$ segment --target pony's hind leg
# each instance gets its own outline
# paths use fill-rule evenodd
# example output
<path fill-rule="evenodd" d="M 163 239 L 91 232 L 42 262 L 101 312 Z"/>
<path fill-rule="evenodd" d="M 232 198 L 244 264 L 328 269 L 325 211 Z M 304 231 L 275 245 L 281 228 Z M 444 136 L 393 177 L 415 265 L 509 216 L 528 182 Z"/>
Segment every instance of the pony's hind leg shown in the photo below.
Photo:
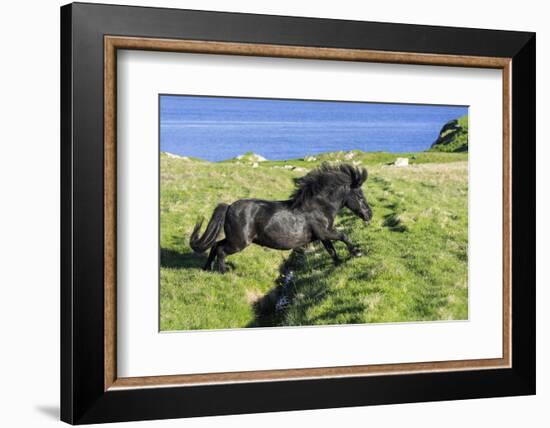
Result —
<path fill-rule="evenodd" d="M 242 251 L 245 247 L 236 246 L 228 241 L 227 239 L 223 239 L 217 243 L 215 247 L 216 255 L 218 263 L 218 269 L 220 273 L 224 273 L 228 270 L 225 263 L 226 256 Z"/>
<path fill-rule="evenodd" d="M 218 262 L 218 271 L 223 274 L 228 270 L 225 263 L 225 257 L 230 254 L 231 254 L 237 251 L 231 251 L 231 247 L 228 244 L 227 239 L 223 239 L 216 244 L 216 254 Z"/>
<path fill-rule="evenodd" d="M 206 271 L 210 271 L 214 270 L 213 268 L 216 258 L 218 259 L 218 263 L 219 271 L 223 273 L 226 271 L 225 260 L 225 253 L 223 249 L 224 244 L 227 243 L 225 239 L 217 242 L 213 245 L 211 249 L 207 260 L 205 264 L 203 269 Z"/>
<path fill-rule="evenodd" d="M 217 253 L 217 249 L 218 243 L 216 243 L 211 249 L 207 260 L 203 268 L 205 271 L 209 271 L 213 270 L 213 266 Z"/>
<path fill-rule="evenodd" d="M 337 253 L 331 240 L 323 240 L 321 241 L 324 246 L 326 250 L 332 258 L 335 265 L 337 265 L 341 263 L 341 261 L 337 254 Z"/>

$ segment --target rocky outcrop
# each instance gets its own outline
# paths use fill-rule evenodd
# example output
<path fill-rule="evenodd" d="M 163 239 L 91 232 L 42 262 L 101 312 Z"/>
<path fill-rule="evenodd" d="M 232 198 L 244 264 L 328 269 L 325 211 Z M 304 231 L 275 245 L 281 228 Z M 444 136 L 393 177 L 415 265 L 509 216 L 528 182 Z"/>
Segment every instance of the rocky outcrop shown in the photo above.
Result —
<path fill-rule="evenodd" d="M 432 145 L 430 149 L 431 151 L 450 152 L 468 152 L 468 117 L 467 115 L 457 119 L 451 120 L 444 125 L 440 130 L 438 138 Z"/>

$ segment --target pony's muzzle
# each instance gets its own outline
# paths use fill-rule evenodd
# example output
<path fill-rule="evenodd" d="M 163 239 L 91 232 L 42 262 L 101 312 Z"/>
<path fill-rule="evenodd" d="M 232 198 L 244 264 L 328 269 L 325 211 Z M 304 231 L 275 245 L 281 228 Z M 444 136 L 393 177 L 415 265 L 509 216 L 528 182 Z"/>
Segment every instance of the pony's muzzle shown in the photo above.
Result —
<path fill-rule="evenodd" d="M 365 224 L 366 225 L 370 224 L 370 223 L 372 219 L 372 214 L 370 211 L 363 219 L 363 220 Z"/>

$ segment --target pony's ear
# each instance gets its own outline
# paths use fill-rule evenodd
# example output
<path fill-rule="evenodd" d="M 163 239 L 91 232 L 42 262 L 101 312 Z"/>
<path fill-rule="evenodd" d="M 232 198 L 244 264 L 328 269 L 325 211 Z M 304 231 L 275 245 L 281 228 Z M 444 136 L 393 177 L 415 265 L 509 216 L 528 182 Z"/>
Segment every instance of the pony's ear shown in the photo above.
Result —
<path fill-rule="evenodd" d="M 352 177 L 352 182 L 351 187 L 356 188 L 357 188 L 361 187 L 363 183 L 367 180 L 368 176 L 368 174 L 367 169 L 363 168 L 359 168 L 361 169 L 354 169 Z"/>
<path fill-rule="evenodd" d="M 368 176 L 368 172 L 366 168 L 362 168 L 361 171 L 361 185 L 367 180 Z"/>

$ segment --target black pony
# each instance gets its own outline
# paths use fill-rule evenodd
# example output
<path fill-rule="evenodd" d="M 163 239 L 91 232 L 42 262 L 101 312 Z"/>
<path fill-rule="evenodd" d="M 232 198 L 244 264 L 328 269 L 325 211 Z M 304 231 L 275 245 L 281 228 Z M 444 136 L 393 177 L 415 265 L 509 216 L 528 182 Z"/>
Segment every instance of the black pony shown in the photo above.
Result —
<path fill-rule="evenodd" d="M 368 224 L 372 216 L 372 212 L 360 186 L 367 180 L 367 170 L 346 164 L 325 164 L 303 176 L 295 180 L 296 188 L 288 201 L 271 201 L 256 199 L 241 199 L 229 205 L 221 203 L 216 207 L 203 235 L 199 237 L 203 219 L 196 224 L 190 238 L 190 246 L 196 253 L 202 253 L 211 248 L 204 270 L 212 270 L 214 262 L 217 256 L 219 272 L 226 272 L 225 256 L 241 251 L 252 243 L 275 249 L 284 250 L 294 249 L 315 241 L 321 241 L 336 264 L 339 260 L 332 241 L 337 240 L 345 243 L 351 255 L 356 256 L 362 255 L 344 233 L 333 229 L 333 223 L 336 216 L 345 206 Z M 226 238 L 215 242 L 223 226 Z"/>

